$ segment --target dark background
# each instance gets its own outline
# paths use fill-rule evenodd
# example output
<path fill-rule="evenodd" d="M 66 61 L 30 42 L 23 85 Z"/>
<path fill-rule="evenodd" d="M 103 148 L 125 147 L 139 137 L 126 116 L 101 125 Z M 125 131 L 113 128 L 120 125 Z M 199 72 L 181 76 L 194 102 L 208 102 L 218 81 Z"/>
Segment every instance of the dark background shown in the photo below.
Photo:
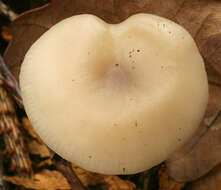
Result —
<path fill-rule="evenodd" d="M 36 8 L 45 4 L 49 3 L 52 0 L 0 0 L 2 2 L 8 6 L 8 8 L 17 14 L 20 14 L 31 9 Z M 4 52 L 8 44 L 8 42 L 6 38 L 5 40 L 3 33 L 7 33 L 10 34 L 10 30 L 9 27 L 11 22 L 7 16 L 5 15 L 0 11 L 0 34 L 1 32 L 0 39 L 0 54 L 2 55 Z"/>

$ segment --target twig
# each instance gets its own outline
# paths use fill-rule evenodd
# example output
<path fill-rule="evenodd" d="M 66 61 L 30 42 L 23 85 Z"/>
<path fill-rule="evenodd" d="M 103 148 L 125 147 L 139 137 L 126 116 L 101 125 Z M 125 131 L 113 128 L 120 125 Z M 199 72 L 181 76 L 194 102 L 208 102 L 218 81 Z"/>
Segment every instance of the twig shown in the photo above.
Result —
<path fill-rule="evenodd" d="M 10 21 L 13 21 L 17 16 L 17 14 L 12 11 L 8 6 L 1 1 L 0 2 L 0 12 L 9 18 Z"/>
<path fill-rule="evenodd" d="M 54 156 L 54 160 L 56 168 L 64 175 L 70 185 L 72 189 L 73 190 L 87 190 L 89 189 L 85 187 L 78 178 L 74 171 L 72 170 L 71 163 L 70 163 L 67 161 L 63 159 L 59 156 L 57 154 Z"/>
<path fill-rule="evenodd" d="M 0 85 L 4 87 L 13 98 L 21 109 L 22 108 L 23 110 L 23 105 L 20 93 L 19 85 L 18 84 L 14 77 L 8 69 L 4 62 L 3 58 L 0 55 Z"/>

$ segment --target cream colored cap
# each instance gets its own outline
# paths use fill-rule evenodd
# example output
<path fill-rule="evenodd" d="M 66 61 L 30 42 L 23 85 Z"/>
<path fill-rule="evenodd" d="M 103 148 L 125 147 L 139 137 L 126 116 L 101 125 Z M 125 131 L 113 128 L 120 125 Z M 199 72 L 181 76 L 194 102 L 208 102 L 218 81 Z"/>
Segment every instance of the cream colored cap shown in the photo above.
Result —
<path fill-rule="evenodd" d="M 26 55 L 21 68 L 20 83 L 25 109 L 32 124 L 41 137 L 49 147 L 64 158 L 87 170 L 107 174 L 132 174 L 146 170 L 167 159 L 169 155 L 183 144 L 194 132 L 202 119 L 207 104 L 208 94 L 207 78 L 203 61 L 194 41 L 187 31 L 175 23 L 164 18 L 148 14 L 138 14 L 131 17 L 119 24 L 114 25 L 108 24 L 97 17 L 90 15 L 84 15 L 74 16 L 64 20 L 54 26 L 39 38 L 32 46 Z"/>

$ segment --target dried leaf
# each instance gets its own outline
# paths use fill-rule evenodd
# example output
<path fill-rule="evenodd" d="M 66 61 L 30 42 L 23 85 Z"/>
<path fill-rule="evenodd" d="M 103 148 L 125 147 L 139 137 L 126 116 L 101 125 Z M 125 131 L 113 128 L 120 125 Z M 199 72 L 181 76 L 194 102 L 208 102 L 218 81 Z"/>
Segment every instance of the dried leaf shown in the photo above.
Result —
<path fill-rule="evenodd" d="M 35 131 L 30 122 L 28 119 L 29 118 L 24 117 L 26 118 L 22 118 L 22 125 L 26 131 L 27 131 L 30 136 L 36 139 L 39 143 L 44 144 L 44 143 L 39 136 Z"/>
<path fill-rule="evenodd" d="M 27 176 L 31 175 L 32 171 L 31 162 L 29 156 L 26 151 L 26 147 L 24 143 L 24 139 L 20 130 L 20 124 L 16 114 L 16 109 L 12 98 L 10 93 L 9 93 L 5 87 L 5 83 L 7 83 L 8 82 L 13 87 L 14 83 L 13 77 L 11 78 L 12 77 L 6 73 L 9 73 L 1 57 L 0 58 L 0 134 L 2 142 L 1 143 L 5 145 L 4 149 L 3 157 L 4 155 L 4 161 L 7 161 L 6 160 L 10 163 L 7 169 L 11 172 L 17 172 L 18 175 L 23 176 Z M 3 150 L 1 150 L 1 155 L 3 151 Z"/>
<path fill-rule="evenodd" d="M 57 171 L 44 170 L 40 172 L 35 174 L 33 178 L 34 179 L 28 178 L 21 178 L 17 176 L 11 176 L 13 177 L 8 176 L 4 176 L 3 179 L 8 182 L 12 183 L 19 186 L 22 186 L 29 189 L 36 189 L 43 190 L 41 189 L 54 190 L 58 190 L 56 189 L 65 190 L 69 190 L 70 188 L 70 187 L 63 175 Z"/>
<path fill-rule="evenodd" d="M 197 132 L 195 136 L 183 147 L 172 155 L 170 159 L 166 163 L 169 170 L 170 176 L 171 176 L 178 181 L 182 181 L 182 182 L 194 180 L 204 175 L 221 162 L 221 117 L 220 112 L 218 116 L 215 121 L 211 127 L 209 127 L 205 124 L 206 120 L 204 122 Z"/>
<path fill-rule="evenodd" d="M 4 26 L 2 26 L 2 30 L 1 34 L 3 39 L 9 42 L 10 41 L 12 40 L 12 35 L 10 33 L 10 29 L 8 27 Z"/>
<path fill-rule="evenodd" d="M 37 168 L 45 167 L 50 166 L 53 164 L 52 160 L 51 159 L 47 159 L 45 160 L 40 162 L 37 166 Z"/>
<path fill-rule="evenodd" d="M 215 168 L 207 175 L 192 183 L 188 188 L 188 190 L 217 190 L 221 189 L 221 165 L 220 165 Z"/>
<path fill-rule="evenodd" d="M 164 166 L 162 166 L 159 171 L 159 190 L 180 190 L 184 187 L 185 183 L 179 183 L 170 178 L 168 172 L 167 168 Z"/>
<path fill-rule="evenodd" d="M 45 144 L 41 144 L 38 142 L 34 140 L 28 142 L 28 147 L 29 153 L 34 155 L 38 155 L 42 158 L 51 157 L 51 153 Z"/>
<path fill-rule="evenodd" d="M 142 12 L 155 14 L 169 18 L 182 25 L 196 38 L 199 47 L 205 58 L 210 60 L 210 58 L 205 50 L 205 48 L 209 49 L 208 45 L 204 43 L 212 43 L 212 47 L 215 40 L 218 44 L 221 40 L 221 37 L 211 38 L 214 34 L 218 35 L 220 32 L 219 28 L 213 26 L 219 26 L 219 12 L 220 2 L 213 0 L 181 0 L 183 1 L 169 0 L 165 1 L 159 0 L 144 0 L 128 1 L 124 0 L 120 1 L 108 0 L 90 0 L 86 1 L 76 0 L 75 1 L 69 0 L 63 0 L 62 2 L 58 0 L 53 0 L 51 4 L 45 6 L 26 13 L 21 16 L 14 21 L 11 28 L 11 32 L 14 37 L 5 53 L 4 57 L 10 69 L 17 78 L 19 73 L 20 65 L 26 52 L 35 40 L 52 26 L 61 20 L 70 16 L 78 14 L 87 13 L 94 14 L 102 18 L 109 23 L 117 23 L 125 19 L 129 16 L 136 13 Z M 213 25 L 208 23 L 213 22 Z"/>
<path fill-rule="evenodd" d="M 73 164 L 72 163 L 72 168 L 78 177 L 85 186 L 94 186 L 100 184 L 104 185 L 108 190 L 131 190 L 135 189 L 136 186 L 133 183 L 126 180 L 123 180 L 116 176 L 109 176 L 95 173 L 84 170 Z"/>
<path fill-rule="evenodd" d="M 220 102 L 221 94 L 221 90 L 220 86 L 214 84 L 210 84 L 209 87 L 209 92 L 210 96 L 209 101 L 207 108 L 206 118 L 207 117 L 209 117 L 219 112 L 221 107 L 221 100 Z"/>
<path fill-rule="evenodd" d="M 79 167 L 74 164 L 72 164 L 72 168 L 82 183 L 83 185 L 87 186 L 92 185 L 96 185 L 102 183 L 104 183 L 104 177 L 105 179 L 106 175 L 99 174 L 87 171 Z"/>
<path fill-rule="evenodd" d="M 136 188 L 135 184 L 132 183 L 132 182 L 125 180 L 120 179 L 118 176 L 107 176 L 104 180 L 109 186 L 108 190 L 135 190 Z"/>

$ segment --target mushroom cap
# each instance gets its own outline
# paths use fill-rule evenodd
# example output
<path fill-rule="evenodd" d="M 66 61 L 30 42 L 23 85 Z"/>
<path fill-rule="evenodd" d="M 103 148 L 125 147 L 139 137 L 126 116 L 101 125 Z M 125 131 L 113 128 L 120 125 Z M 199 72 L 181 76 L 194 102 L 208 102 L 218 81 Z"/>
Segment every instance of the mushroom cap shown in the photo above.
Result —
<path fill-rule="evenodd" d="M 189 139 L 198 126 L 204 114 L 208 98 L 208 83 L 203 61 L 194 41 L 188 32 L 183 28 L 170 20 L 149 14 L 137 14 L 118 24 L 108 24 L 97 17 L 92 15 L 80 15 L 71 17 L 60 22 L 43 34 L 32 46 L 27 53 L 21 67 L 20 82 L 22 96 L 26 112 L 34 128 L 49 147 L 64 158 L 87 170 L 105 174 L 131 174 L 143 171 L 152 167 L 167 159 L 169 155 Z"/>

